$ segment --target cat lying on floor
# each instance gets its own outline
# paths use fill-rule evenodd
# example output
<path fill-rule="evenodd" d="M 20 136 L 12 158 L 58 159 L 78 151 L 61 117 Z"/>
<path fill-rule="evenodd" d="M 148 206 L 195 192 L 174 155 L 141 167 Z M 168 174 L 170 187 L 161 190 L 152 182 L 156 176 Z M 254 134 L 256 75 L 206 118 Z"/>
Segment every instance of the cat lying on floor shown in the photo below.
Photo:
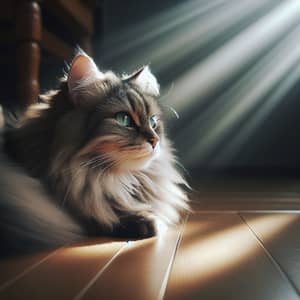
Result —
<path fill-rule="evenodd" d="M 188 208 L 186 195 L 180 187 L 186 183 L 174 166 L 176 162 L 169 143 L 165 135 L 160 109 L 155 98 L 159 96 L 159 85 L 147 66 L 128 76 L 120 77 L 111 72 L 101 72 L 90 57 L 83 52 L 79 52 L 72 62 L 68 73 L 62 81 L 58 90 L 52 91 L 41 97 L 40 102 L 28 108 L 15 127 L 5 132 L 3 144 L 5 151 L 1 151 L 0 164 L 0 204 L 1 252 L 8 253 L 20 250 L 24 251 L 44 247 L 52 247 L 80 240 L 90 235 L 107 235 L 143 238 L 155 235 L 158 229 L 158 224 L 173 224 L 179 221 L 180 213 Z"/>

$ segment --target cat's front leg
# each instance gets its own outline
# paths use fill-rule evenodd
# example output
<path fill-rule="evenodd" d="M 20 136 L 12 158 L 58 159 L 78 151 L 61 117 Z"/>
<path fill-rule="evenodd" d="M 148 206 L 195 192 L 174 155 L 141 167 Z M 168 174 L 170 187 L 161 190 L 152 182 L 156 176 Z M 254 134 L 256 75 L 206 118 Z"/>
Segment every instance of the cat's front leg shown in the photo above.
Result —
<path fill-rule="evenodd" d="M 157 225 L 155 221 L 155 219 L 149 219 L 141 216 L 137 216 L 133 215 L 131 216 L 122 216 L 120 219 L 120 223 L 114 226 L 112 234 L 114 236 L 130 238 L 146 238 L 154 236 L 157 234 Z"/>

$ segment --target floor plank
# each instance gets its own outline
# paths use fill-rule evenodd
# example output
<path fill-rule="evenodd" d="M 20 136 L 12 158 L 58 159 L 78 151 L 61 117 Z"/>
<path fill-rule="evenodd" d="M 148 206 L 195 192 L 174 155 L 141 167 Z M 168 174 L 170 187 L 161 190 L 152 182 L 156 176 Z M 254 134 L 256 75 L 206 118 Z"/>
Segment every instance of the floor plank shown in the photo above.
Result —
<path fill-rule="evenodd" d="M 159 237 L 132 242 L 98 239 L 84 244 L 57 250 L 57 252 L 41 253 L 31 256 L 0 261 L 0 283 L 4 284 L 12 278 L 16 279 L 0 293 L 0 299 L 71 299 L 75 300 L 94 299 L 167 300 L 188 299 L 265 300 L 298 299 L 300 277 L 299 273 L 300 265 L 299 255 L 300 243 L 300 213 L 280 213 L 244 212 L 240 213 L 227 211 L 213 212 L 196 212 L 190 216 L 187 223 L 167 232 Z"/>
<path fill-rule="evenodd" d="M 181 229 L 174 229 L 167 232 L 163 235 L 159 237 L 134 242 L 128 245 L 125 251 L 114 260 L 111 265 L 85 293 L 76 298 L 76 300 L 83 299 L 108 299 L 112 300 L 116 299 L 145 300 L 152 300 L 159 299 L 164 287 L 174 256 L 177 244 L 181 234 Z"/>
<path fill-rule="evenodd" d="M 243 217 L 270 254 L 276 261 L 281 269 L 292 282 L 299 295 L 300 295 L 300 217 L 300 212 L 295 213 L 242 213 Z M 258 217 L 264 219 L 260 222 L 256 221 Z M 280 228 L 274 235 L 273 233 L 275 228 Z"/>
<path fill-rule="evenodd" d="M 300 199 L 299 195 L 276 195 L 272 194 L 266 195 L 250 193 L 246 195 L 237 193 L 238 194 L 232 193 L 234 194 L 199 194 L 194 196 L 192 205 L 195 211 L 236 211 L 234 212 L 243 211 L 278 211 L 283 210 L 285 211 L 300 210 Z"/>
<path fill-rule="evenodd" d="M 110 259 L 126 242 L 103 242 L 101 239 L 99 242 L 94 241 L 89 244 L 80 245 L 66 248 L 59 251 L 43 263 L 38 266 L 33 270 L 18 280 L 12 285 L 0 293 L 0 299 L 41 299 L 45 300 L 62 299 L 72 299 L 95 274 L 100 269 L 107 263 Z"/>
<path fill-rule="evenodd" d="M 199 299 L 254 300 L 264 300 L 268 299 L 277 300 L 287 299 L 292 300 L 299 300 L 297 294 L 290 283 L 278 270 L 247 226 L 237 214 L 206 214 L 196 213 L 189 221 L 184 231 L 182 240 L 179 247 L 169 279 L 164 300 L 188 299 Z"/>
<path fill-rule="evenodd" d="M 56 250 L 49 252 L 42 252 L 34 254 L 26 255 L 18 257 L 13 257 L 9 258 L 5 257 L 0 260 L 0 291 L 1 291 L 12 284 L 18 279 L 30 272 L 48 259 L 55 254 Z"/>

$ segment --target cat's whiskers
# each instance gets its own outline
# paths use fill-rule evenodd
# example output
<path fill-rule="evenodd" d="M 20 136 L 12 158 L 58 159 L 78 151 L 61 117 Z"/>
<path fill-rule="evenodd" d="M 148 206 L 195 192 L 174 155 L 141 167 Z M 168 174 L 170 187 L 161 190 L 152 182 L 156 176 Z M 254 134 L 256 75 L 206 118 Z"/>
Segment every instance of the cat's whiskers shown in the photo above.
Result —
<path fill-rule="evenodd" d="M 102 155 L 98 155 L 94 157 L 93 157 L 87 161 L 85 161 L 80 164 L 82 167 L 86 167 L 92 164 L 96 163 L 104 158 L 104 159 L 108 157 L 108 155 L 106 154 L 100 154 Z"/>
<path fill-rule="evenodd" d="M 104 160 L 102 159 L 104 158 L 98 158 L 92 161 L 89 161 L 81 165 L 82 168 L 90 167 L 93 166 L 98 163 Z"/>
<path fill-rule="evenodd" d="M 116 162 L 114 161 L 110 161 L 112 162 L 105 167 L 106 168 L 101 169 L 102 174 L 106 173 L 106 171 L 111 170 L 116 164 Z"/>
<path fill-rule="evenodd" d="M 108 159 L 100 161 L 92 166 L 91 165 L 91 169 L 94 169 L 102 166 L 108 164 L 110 164 L 112 161 Z"/>
<path fill-rule="evenodd" d="M 97 156 L 92 158 L 87 161 L 81 162 L 80 161 L 79 168 L 78 168 L 77 164 L 76 167 L 72 164 L 62 172 L 66 173 L 67 172 L 73 174 L 73 176 L 71 176 L 71 179 L 66 191 L 63 199 L 61 205 L 64 206 L 70 194 L 71 188 L 72 190 L 73 182 L 78 178 L 76 177 L 80 176 L 83 171 L 86 171 L 86 168 L 91 164 L 102 158 L 101 154 Z M 74 173 L 73 170 L 75 168 L 76 168 L 76 171 Z"/>
<path fill-rule="evenodd" d="M 120 152 L 115 150 L 110 152 L 108 156 L 107 154 L 108 159 L 104 160 L 101 162 L 97 164 L 92 167 L 93 168 L 99 167 L 104 165 L 107 164 L 101 171 L 104 172 L 108 171 L 107 170 L 112 168 L 118 165 L 123 159 L 123 158 Z M 118 158 L 116 158 L 115 154 L 119 155 L 118 156 Z"/>
<path fill-rule="evenodd" d="M 72 187 L 73 183 L 77 178 L 77 177 L 81 175 L 80 173 L 84 171 L 87 171 L 87 169 L 94 169 L 98 167 L 100 167 L 106 164 L 106 166 L 100 170 L 102 171 L 98 174 L 104 173 L 109 169 L 114 166 L 117 162 L 111 160 L 111 156 L 108 154 L 103 154 L 93 157 L 87 161 L 82 162 L 79 164 L 79 168 L 76 168 L 76 170 L 74 173 L 72 171 L 73 168 L 75 168 L 72 164 L 69 168 L 66 168 L 69 170 L 64 170 L 64 172 L 68 171 L 74 174 L 71 176 L 71 180 L 69 185 L 68 186 L 61 204 L 64 206 L 70 194 Z"/>
<path fill-rule="evenodd" d="M 93 166 L 92 168 L 95 168 L 105 166 L 101 170 L 102 173 L 106 172 L 109 169 L 111 169 L 118 165 L 123 159 L 122 153 L 119 151 L 116 150 L 109 152 L 109 154 L 105 154 L 102 156 L 107 158 L 103 160 Z"/>
<path fill-rule="evenodd" d="M 94 157 L 86 161 L 84 161 L 80 163 L 80 167 L 84 167 L 88 166 L 88 165 L 93 163 L 98 160 L 99 160 L 99 157 Z"/>

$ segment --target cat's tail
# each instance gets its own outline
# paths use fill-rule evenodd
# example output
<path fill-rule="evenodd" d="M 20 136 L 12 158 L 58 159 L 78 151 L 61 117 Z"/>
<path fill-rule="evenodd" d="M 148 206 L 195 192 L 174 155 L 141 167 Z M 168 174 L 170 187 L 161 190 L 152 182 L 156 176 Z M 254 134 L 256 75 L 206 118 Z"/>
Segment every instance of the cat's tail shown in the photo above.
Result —
<path fill-rule="evenodd" d="M 83 240 L 85 235 L 81 228 L 62 208 L 58 207 L 48 194 L 40 182 L 28 176 L 22 169 L 17 166 L 0 150 L 0 255 L 10 255 L 18 253 L 30 252 L 34 250 L 56 247 L 74 242 Z"/>

